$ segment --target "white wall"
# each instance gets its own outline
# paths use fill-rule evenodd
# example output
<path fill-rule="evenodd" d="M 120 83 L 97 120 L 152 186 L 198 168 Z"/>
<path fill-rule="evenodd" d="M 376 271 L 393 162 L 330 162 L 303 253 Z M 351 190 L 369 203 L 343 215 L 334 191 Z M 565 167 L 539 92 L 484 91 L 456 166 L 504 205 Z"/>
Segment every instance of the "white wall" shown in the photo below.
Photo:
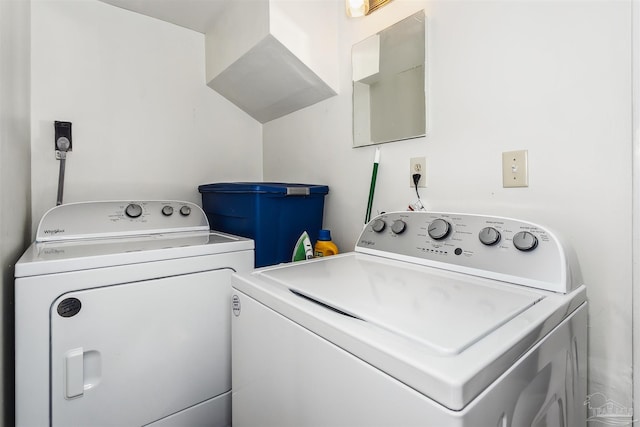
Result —
<path fill-rule="evenodd" d="M 640 186 L 640 5 L 634 1 L 632 6 L 633 20 L 633 116 L 633 231 L 633 251 L 635 255 L 633 261 L 633 342 L 640 343 L 640 296 L 640 260 L 636 254 L 640 254 L 640 196 L 639 192 Z M 640 346 L 635 345 L 633 349 L 633 394 L 636 398 L 634 400 L 634 414 L 640 414 L 640 391 Z"/>
<path fill-rule="evenodd" d="M 200 203 L 197 185 L 216 181 L 259 180 L 262 176 L 262 126 L 205 85 L 205 35 L 93 0 L 32 0 L 32 180 L 34 229 L 44 212 L 55 205 L 59 162 L 55 160 L 53 121 L 58 120 L 73 122 L 73 148 L 66 163 L 64 202 L 109 199 L 179 199 Z"/>
<path fill-rule="evenodd" d="M 30 168 L 29 155 L 30 151 L 29 104 L 29 70 L 30 64 L 29 51 L 30 29 L 29 2 L 25 0 L 0 1 L 0 264 L 0 305 L 2 312 L 0 319 L 0 330 L 2 334 L 0 358 L 0 425 L 12 425 L 13 419 L 13 287 L 14 265 L 29 241 L 30 219 Z"/>
<path fill-rule="evenodd" d="M 350 251 L 363 224 L 375 147 L 351 149 L 351 116 L 350 47 L 356 42 L 424 7 L 428 16 L 429 128 L 428 137 L 383 145 L 373 212 L 403 210 L 416 195 L 408 186 L 409 157 L 426 156 L 429 187 L 420 192 L 429 210 L 495 214 L 535 221 L 559 231 L 575 246 L 589 291 L 589 393 L 599 392 L 627 407 L 631 407 L 632 333 L 631 147 L 631 1 L 476 1 L 428 1 L 397 0 L 364 19 L 341 19 L 340 95 L 264 125 L 264 179 L 326 184 L 331 188 L 325 204 L 325 225 L 342 251 Z M 529 188 L 502 189 L 501 152 L 527 148 L 529 155 Z"/>

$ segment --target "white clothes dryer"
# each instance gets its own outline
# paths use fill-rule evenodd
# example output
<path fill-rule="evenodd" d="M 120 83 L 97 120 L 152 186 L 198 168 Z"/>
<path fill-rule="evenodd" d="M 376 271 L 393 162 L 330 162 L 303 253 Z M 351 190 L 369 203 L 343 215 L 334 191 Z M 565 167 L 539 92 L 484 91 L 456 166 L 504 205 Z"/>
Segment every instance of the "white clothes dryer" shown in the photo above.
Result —
<path fill-rule="evenodd" d="M 352 253 L 260 269 L 233 275 L 232 357 L 233 427 L 385 426 L 470 427 L 585 426 L 587 310 L 586 292 L 575 257 L 553 231 L 528 222 L 499 217 L 451 213 L 397 212 L 378 216 L 364 228 Z"/>
<path fill-rule="evenodd" d="M 15 297 L 16 426 L 229 426 L 231 422 L 230 333 L 230 278 L 232 273 L 252 270 L 254 257 L 252 240 L 211 231 L 204 213 L 196 204 L 174 201 L 153 201 L 131 202 L 107 201 L 59 205 L 47 212 L 40 222 L 35 241 L 16 264 Z"/>

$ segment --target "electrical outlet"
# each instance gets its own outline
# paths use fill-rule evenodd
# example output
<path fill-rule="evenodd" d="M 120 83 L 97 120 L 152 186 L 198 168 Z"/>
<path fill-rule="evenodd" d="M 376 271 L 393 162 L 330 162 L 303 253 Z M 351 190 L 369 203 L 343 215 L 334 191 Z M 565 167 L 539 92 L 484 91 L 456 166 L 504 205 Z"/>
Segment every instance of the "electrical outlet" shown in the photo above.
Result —
<path fill-rule="evenodd" d="M 419 173 L 421 176 L 418 185 L 419 188 L 423 188 L 427 186 L 426 167 L 426 161 L 425 157 L 416 157 L 410 159 L 410 165 L 409 184 L 411 188 L 415 187 L 413 176 L 414 174 Z"/>
<path fill-rule="evenodd" d="M 503 183 L 503 187 L 507 188 L 512 187 L 528 187 L 528 150 L 518 150 L 520 151 L 503 152 L 502 155 Z"/>
<path fill-rule="evenodd" d="M 66 157 L 66 153 L 72 150 L 72 122 L 54 121 L 55 138 L 54 142 L 56 159 L 59 160 Z"/>

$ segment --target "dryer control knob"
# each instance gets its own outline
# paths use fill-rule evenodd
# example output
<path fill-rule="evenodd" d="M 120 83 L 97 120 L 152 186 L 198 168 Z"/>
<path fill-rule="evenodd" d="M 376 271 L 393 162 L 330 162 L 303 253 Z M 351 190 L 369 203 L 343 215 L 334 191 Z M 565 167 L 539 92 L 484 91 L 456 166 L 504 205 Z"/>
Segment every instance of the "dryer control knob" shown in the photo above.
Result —
<path fill-rule="evenodd" d="M 515 234 L 513 238 L 513 243 L 516 248 L 521 251 L 530 251 L 536 248 L 538 244 L 538 240 L 531 232 L 522 231 Z"/>
<path fill-rule="evenodd" d="M 428 229 L 428 233 L 430 237 L 436 240 L 440 240 L 446 238 L 450 234 L 451 230 L 451 226 L 446 220 L 442 219 L 436 219 L 429 224 Z"/>
<path fill-rule="evenodd" d="M 406 223 L 402 220 L 395 220 L 391 228 L 393 233 L 398 234 L 402 234 L 406 229 Z"/>
<path fill-rule="evenodd" d="M 183 205 L 180 209 L 180 214 L 184 216 L 186 216 L 190 215 L 191 211 L 191 209 L 189 206 L 185 205 Z"/>
<path fill-rule="evenodd" d="M 377 219 L 373 222 L 372 227 L 373 231 L 377 232 L 381 232 L 385 229 L 386 225 L 386 223 L 381 219 Z"/>
<path fill-rule="evenodd" d="M 171 216 L 174 212 L 173 206 L 167 205 L 162 208 L 162 214 L 165 216 Z"/>
<path fill-rule="evenodd" d="M 139 204 L 133 203 L 131 203 L 125 207 L 125 213 L 128 217 L 133 218 L 137 218 L 141 216 L 143 211 L 142 212 L 142 208 Z"/>
<path fill-rule="evenodd" d="M 484 227 L 480 232 L 478 236 L 480 241 L 485 245 L 489 246 L 497 244 L 500 240 L 501 236 L 498 230 L 492 227 Z"/>

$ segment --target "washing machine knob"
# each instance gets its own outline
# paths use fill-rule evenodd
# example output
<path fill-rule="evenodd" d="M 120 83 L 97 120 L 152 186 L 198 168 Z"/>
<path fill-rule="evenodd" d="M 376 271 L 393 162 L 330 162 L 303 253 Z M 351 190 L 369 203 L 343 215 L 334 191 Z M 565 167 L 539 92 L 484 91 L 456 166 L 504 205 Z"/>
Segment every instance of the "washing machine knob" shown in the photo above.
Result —
<path fill-rule="evenodd" d="M 162 214 L 165 216 L 171 216 L 174 212 L 173 206 L 167 205 L 162 208 Z"/>
<path fill-rule="evenodd" d="M 526 231 L 522 231 L 515 234 L 513 238 L 513 243 L 516 248 L 521 251 L 530 251 L 536 248 L 538 244 L 538 239 L 531 233 Z"/>
<path fill-rule="evenodd" d="M 141 216 L 143 211 L 141 206 L 135 203 L 131 203 L 127 205 L 125 209 L 125 213 L 128 217 L 133 218 L 137 218 Z"/>
<path fill-rule="evenodd" d="M 391 228 L 393 233 L 398 234 L 402 234 L 406 229 L 406 223 L 402 220 L 398 220 L 394 221 Z"/>
<path fill-rule="evenodd" d="M 480 241 L 485 245 L 489 246 L 497 244 L 500 240 L 501 236 L 498 230 L 492 227 L 484 227 L 480 232 L 478 236 Z"/>
<path fill-rule="evenodd" d="M 440 218 L 431 222 L 428 227 L 428 233 L 430 237 L 436 240 L 440 240 L 446 238 L 450 234 L 451 228 L 450 224 L 445 220 Z"/>
<path fill-rule="evenodd" d="M 386 223 L 381 219 L 377 219 L 373 221 L 372 227 L 373 231 L 377 232 L 377 233 L 381 232 L 385 229 L 386 225 Z"/>
<path fill-rule="evenodd" d="M 190 215 L 191 211 L 191 209 L 189 206 L 185 205 L 183 205 L 180 209 L 180 214 L 184 216 L 186 216 Z"/>

